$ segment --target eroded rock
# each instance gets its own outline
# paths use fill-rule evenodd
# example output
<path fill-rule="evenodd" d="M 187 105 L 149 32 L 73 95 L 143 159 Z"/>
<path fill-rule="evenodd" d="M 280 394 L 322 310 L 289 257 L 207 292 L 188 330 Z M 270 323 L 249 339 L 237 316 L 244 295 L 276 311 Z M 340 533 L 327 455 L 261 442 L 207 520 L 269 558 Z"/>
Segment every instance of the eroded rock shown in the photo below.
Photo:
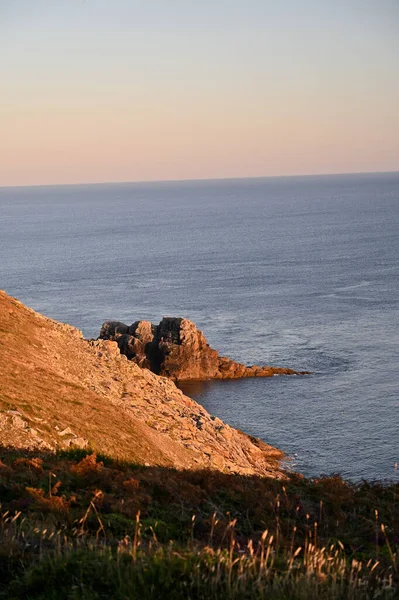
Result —
<path fill-rule="evenodd" d="M 165 376 L 175 381 L 213 379 L 231 379 L 249 377 L 269 377 L 276 375 L 306 374 L 309 372 L 299 372 L 291 369 L 267 366 L 246 366 L 221 355 L 209 346 L 203 333 L 197 329 L 194 323 L 185 318 L 164 317 L 157 327 L 147 321 L 136 321 L 130 327 L 120 322 L 115 321 L 105 322 L 100 330 L 100 339 L 116 341 L 122 354 L 140 366 L 147 368 L 159 375 Z"/>

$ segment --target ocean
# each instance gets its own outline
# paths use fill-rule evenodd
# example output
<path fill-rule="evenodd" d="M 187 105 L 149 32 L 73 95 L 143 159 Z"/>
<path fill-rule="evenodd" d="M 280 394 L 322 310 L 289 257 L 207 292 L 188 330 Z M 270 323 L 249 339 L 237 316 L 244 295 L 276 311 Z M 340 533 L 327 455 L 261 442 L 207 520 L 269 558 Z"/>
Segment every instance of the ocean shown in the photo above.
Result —
<path fill-rule="evenodd" d="M 0 287 L 44 315 L 78 326 L 88 338 L 97 337 L 103 320 L 114 319 L 129 323 L 142 318 L 158 323 L 163 316 L 182 316 L 194 321 L 215 349 L 245 364 L 268 364 L 312 371 L 314 375 L 241 380 L 187 385 L 184 389 L 212 413 L 236 427 L 286 451 L 289 467 L 310 476 L 335 473 L 357 481 L 363 478 L 399 480 L 399 388 L 399 297 L 399 173 L 375 174 L 38 187 L 0 188 Z"/>

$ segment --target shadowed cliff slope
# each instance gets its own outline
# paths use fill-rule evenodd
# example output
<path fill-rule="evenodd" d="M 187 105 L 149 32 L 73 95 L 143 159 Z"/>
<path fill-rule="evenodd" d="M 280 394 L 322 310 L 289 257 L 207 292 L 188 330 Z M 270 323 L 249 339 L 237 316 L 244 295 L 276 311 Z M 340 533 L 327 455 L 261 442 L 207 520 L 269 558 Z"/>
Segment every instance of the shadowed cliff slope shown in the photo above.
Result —
<path fill-rule="evenodd" d="M 180 468 L 198 468 L 209 467 L 229 472 L 283 476 L 277 464 L 282 455 L 280 451 L 228 426 L 181 392 L 172 381 L 141 368 L 121 354 L 116 343 L 112 341 L 86 341 L 76 328 L 56 322 L 41 315 L 0 291 L 0 443 L 18 448 L 54 450 L 71 446 L 89 447 L 112 456 L 131 460 L 142 464 L 173 466 Z"/>

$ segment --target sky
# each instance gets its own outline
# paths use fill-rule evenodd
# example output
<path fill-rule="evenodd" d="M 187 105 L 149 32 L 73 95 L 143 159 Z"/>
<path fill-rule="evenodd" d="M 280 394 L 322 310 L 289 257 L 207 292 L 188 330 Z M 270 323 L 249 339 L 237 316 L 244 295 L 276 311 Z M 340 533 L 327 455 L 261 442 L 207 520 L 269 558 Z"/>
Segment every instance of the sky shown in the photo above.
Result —
<path fill-rule="evenodd" d="M 267 176 L 399 170 L 399 0 L 0 0 L 0 186 Z"/>

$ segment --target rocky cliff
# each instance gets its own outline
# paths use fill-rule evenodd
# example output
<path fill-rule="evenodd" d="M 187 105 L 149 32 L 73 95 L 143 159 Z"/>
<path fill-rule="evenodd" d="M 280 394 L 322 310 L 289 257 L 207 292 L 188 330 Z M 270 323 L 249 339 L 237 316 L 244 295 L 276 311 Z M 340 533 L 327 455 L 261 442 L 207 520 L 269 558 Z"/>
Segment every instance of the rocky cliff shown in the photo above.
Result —
<path fill-rule="evenodd" d="M 77 329 L 42 316 L 0 291 L 0 446 L 52 450 L 73 446 L 89 447 L 112 456 L 147 465 L 162 465 L 193 469 L 207 467 L 229 472 L 282 477 L 277 461 L 284 456 L 280 451 L 227 425 L 181 392 L 172 381 L 138 365 L 148 366 L 150 360 L 159 360 L 158 355 L 149 359 L 143 349 L 159 337 L 158 346 L 167 358 L 165 366 L 153 367 L 173 375 L 175 367 L 192 376 L 221 365 L 216 352 L 210 349 L 204 358 L 205 338 L 183 319 L 176 330 L 173 321 L 165 320 L 161 328 L 155 332 L 150 324 L 136 323 L 128 346 L 139 365 L 120 353 L 117 343 L 108 340 L 86 341 Z M 198 345 L 198 358 L 194 366 L 190 366 L 189 356 L 184 363 L 179 352 L 193 334 Z"/>
<path fill-rule="evenodd" d="M 136 321 L 130 326 L 120 322 L 114 321 L 105 322 L 101 329 L 99 339 L 116 341 L 122 354 L 138 365 L 149 369 L 155 373 L 169 378 L 176 381 L 212 379 L 229 379 L 251 377 L 269 377 L 276 375 L 306 374 L 308 372 L 299 372 L 291 369 L 267 366 L 245 366 L 226 357 L 219 356 L 218 352 L 210 347 L 201 331 L 196 328 L 195 324 L 184 318 L 164 317 L 157 327 L 147 321 Z"/>

